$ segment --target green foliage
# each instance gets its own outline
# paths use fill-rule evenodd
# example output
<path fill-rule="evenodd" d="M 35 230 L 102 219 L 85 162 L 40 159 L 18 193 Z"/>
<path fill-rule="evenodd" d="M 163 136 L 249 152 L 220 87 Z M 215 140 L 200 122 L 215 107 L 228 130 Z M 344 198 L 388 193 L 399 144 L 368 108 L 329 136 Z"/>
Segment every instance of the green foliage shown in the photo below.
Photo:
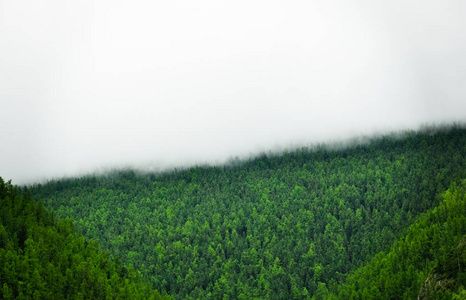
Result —
<path fill-rule="evenodd" d="M 168 298 L 151 289 L 149 285 L 141 280 L 140 275 L 131 267 L 122 267 L 118 261 L 112 263 L 107 252 L 101 251 L 95 240 L 87 240 L 74 232 L 74 227 L 69 219 L 56 221 L 53 213 L 46 210 L 40 204 L 36 205 L 29 194 L 20 195 L 17 188 L 9 182 L 5 183 L 0 176 L 0 299 L 156 299 L 163 299 Z"/>
<path fill-rule="evenodd" d="M 453 299 L 460 299 L 465 296 L 464 287 L 466 283 L 466 180 L 461 186 L 454 185 L 443 194 L 443 200 L 439 206 L 423 215 L 414 224 L 410 226 L 406 236 L 396 241 L 390 249 L 388 253 L 380 252 L 366 265 L 351 274 L 343 285 L 339 286 L 335 294 L 341 299 L 347 298 L 346 295 L 355 295 L 357 299 Z"/>
<path fill-rule="evenodd" d="M 114 255 L 119 255 L 125 264 L 133 264 L 158 290 L 166 290 L 177 298 L 208 299 L 228 298 L 233 299 L 298 299 L 330 297 L 348 274 L 382 251 L 386 251 L 420 214 L 438 205 L 440 201 L 439 193 L 444 192 L 452 181 L 466 177 L 466 130 L 458 128 L 443 131 L 408 133 L 401 137 L 387 136 L 375 139 L 368 143 L 334 149 L 323 147 L 305 148 L 277 155 L 261 156 L 246 162 L 236 161 L 229 166 L 217 167 L 198 167 L 159 174 L 122 171 L 104 175 L 54 181 L 32 187 L 31 193 L 49 208 L 54 208 L 58 217 L 75 219 L 77 230 L 87 237 L 96 239 Z M 379 297 L 378 290 L 367 288 L 364 296 Z"/>

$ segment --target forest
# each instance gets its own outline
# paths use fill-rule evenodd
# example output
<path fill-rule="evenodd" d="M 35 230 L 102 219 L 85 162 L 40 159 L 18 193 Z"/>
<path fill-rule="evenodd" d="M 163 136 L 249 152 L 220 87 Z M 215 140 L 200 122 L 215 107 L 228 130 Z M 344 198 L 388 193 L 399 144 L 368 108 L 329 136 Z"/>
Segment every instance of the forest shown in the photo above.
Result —
<path fill-rule="evenodd" d="M 17 187 L 5 181 L 0 177 L 0 293 L 1 299 L 172 299 L 166 295 L 162 295 L 150 287 L 148 283 L 142 280 L 140 274 L 130 265 L 125 267 L 118 259 L 112 260 L 108 252 L 101 249 L 96 240 L 86 239 L 81 235 L 76 233 L 70 219 L 57 219 L 53 211 L 46 210 L 40 203 L 36 204 L 29 193 L 20 194 Z"/>
<path fill-rule="evenodd" d="M 3 182 L 0 236 L 0 280 L 3 298 L 24 296 L 47 299 L 47 293 L 63 293 L 63 298 L 92 297 L 112 299 L 113 293 L 122 299 L 131 295 L 150 295 L 154 298 L 171 296 L 177 299 L 336 299 L 463 299 L 466 293 L 466 205 L 465 190 L 466 166 L 466 129 L 459 125 L 439 128 L 390 134 L 347 145 L 322 145 L 260 155 L 248 160 L 235 159 L 228 164 L 216 166 L 200 166 L 156 173 L 131 170 L 117 170 L 107 173 L 60 179 L 18 188 Z M 49 277 L 48 267 L 61 274 L 59 279 Z M 65 276 L 71 276 L 69 287 L 65 283 Z M 37 260 L 28 258 L 32 250 Z"/>
<path fill-rule="evenodd" d="M 466 281 L 466 179 L 458 184 L 454 183 L 447 191 L 442 194 L 442 201 L 439 206 L 422 215 L 414 224 L 410 226 L 406 234 L 392 245 L 387 253 L 380 252 L 363 267 L 359 269 L 348 277 L 345 283 L 338 287 L 338 294 L 327 294 L 326 290 L 322 289 L 322 298 L 341 299 L 417 299 L 466 299 L 465 285 Z"/>

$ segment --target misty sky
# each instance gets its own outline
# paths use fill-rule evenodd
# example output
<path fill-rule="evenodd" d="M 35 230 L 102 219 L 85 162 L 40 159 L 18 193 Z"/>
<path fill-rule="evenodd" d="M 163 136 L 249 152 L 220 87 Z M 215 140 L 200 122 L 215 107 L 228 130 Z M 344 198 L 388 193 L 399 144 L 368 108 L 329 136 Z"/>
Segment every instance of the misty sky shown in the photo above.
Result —
<path fill-rule="evenodd" d="M 133 1 L 0 0 L 0 177 L 22 183 L 91 171 L 103 167 L 134 166 L 156 168 L 206 162 L 215 163 L 236 155 L 241 156 L 266 150 L 398 129 L 417 129 L 422 123 L 466 121 L 466 1 L 392 1 L 283 1 L 271 0 L 227 1 L 215 0 Z"/>

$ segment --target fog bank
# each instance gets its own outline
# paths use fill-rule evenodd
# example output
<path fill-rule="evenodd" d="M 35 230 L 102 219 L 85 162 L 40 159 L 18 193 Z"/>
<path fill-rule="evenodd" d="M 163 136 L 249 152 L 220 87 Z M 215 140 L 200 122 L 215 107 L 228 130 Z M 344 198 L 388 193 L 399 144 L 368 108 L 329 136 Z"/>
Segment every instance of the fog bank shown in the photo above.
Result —
<path fill-rule="evenodd" d="M 466 120 L 466 25 L 464 1 L 276 1 L 132 1 L 0 0 L 0 177 L 22 183 L 114 167 L 129 166 L 160 169 L 197 163 L 219 163 L 233 156 L 246 156 L 260 151 L 404 129 L 415 129 L 424 124 Z"/>

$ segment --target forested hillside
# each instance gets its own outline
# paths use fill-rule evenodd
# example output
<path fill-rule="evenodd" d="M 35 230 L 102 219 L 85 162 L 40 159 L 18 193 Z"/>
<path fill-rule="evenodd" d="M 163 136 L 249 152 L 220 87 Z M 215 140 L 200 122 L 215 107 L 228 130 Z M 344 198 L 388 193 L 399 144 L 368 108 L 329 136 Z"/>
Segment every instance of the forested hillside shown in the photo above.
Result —
<path fill-rule="evenodd" d="M 344 284 L 338 288 L 339 293 L 329 295 L 323 287 L 317 296 L 322 298 L 345 299 L 418 299 L 466 299 L 466 236 L 466 181 L 463 181 L 459 186 L 455 184 L 442 195 L 443 201 L 439 206 L 425 214 L 409 228 L 408 232 L 403 238 L 396 241 L 388 253 L 380 252 L 366 265 L 349 276 Z"/>
<path fill-rule="evenodd" d="M 23 198 L 18 192 L 18 188 L 0 178 L 0 299 L 171 299 L 166 296 L 162 296 L 156 291 L 152 290 L 148 284 L 144 282 L 132 266 L 124 267 L 118 260 L 112 261 L 106 251 L 101 250 L 95 240 L 87 240 L 82 236 L 75 234 L 71 220 L 57 220 L 52 212 L 47 210 L 40 205 L 36 205 L 27 192 Z"/>
<path fill-rule="evenodd" d="M 448 130 L 404 133 L 402 137 L 384 136 L 366 143 L 336 150 L 324 147 L 305 148 L 275 155 L 263 155 L 252 160 L 219 167 L 199 167 L 159 174 L 124 171 L 72 179 L 65 179 L 34 186 L 30 189 L 35 199 L 41 200 L 46 207 L 54 209 L 59 217 L 76 219 L 76 229 L 87 237 L 96 239 L 114 255 L 119 255 L 125 264 L 133 264 L 156 289 L 165 290 L 177 298 L 229 299 L 301 299 L 329 291 L 337 294 L 339 284 L 353 271 L 382 251 L 387 251 L 396 239 L 403 235 L 420 214 L 439 205 L 442 194 L 453 181 L 466 177 L 466 130 L 455 127 Z"/>

